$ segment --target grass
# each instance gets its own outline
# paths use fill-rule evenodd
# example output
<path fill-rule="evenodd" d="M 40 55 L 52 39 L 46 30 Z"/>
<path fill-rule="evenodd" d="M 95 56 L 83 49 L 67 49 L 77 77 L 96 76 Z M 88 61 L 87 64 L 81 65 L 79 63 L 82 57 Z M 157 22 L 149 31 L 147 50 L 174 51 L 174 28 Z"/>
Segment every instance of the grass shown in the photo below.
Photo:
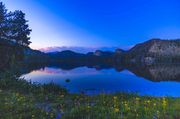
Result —
<path fill-rule="evenodd" d="M 180 98 L 162 97 L 157 97 L 141 96 L 134 94 L 125 94 L 121 93 L 117 94 L 101 94 L 94 96 L 89 96 L 82 94 L 70 94 L 64 89 L 52 83 L 42 85 L 29 82 L 22 79 L 17 78 L 8 74 L 1 76 L 0 83 L 0 119 L 61 119 L 180 119 Z"/>

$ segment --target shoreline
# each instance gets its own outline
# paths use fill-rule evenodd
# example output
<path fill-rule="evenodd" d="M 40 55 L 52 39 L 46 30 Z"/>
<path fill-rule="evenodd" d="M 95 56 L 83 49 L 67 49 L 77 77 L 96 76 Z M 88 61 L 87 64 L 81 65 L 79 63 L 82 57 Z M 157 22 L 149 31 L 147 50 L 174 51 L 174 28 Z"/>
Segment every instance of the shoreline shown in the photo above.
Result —
<path fill-rule="evenodd" d="M 101 94 L 94 96 L 90 96 L 82 94 L 70 94 L 64 89 L 52 83 L 43 85 L 31 83 L 26 81 L 22 79 L 15 78 L 10 76 L 5 76 L 0 79 L 0 97 L 1 95 L 0 104 L 0 111 L 1 117 L 5 119 L 14 117 L 31 118 L 56 118 L 58 119 L 63 118 L 68 119 L 68 118 L 72 119 L 97 118 L 114 118 L 122 116 L 128 118 L 148 118 L 152 117 L 161 118 L 178 118 L 180 115 L 179 111 L 180 109 L 180 98 L 164 97 L 159 97 L 141 96 L 134 94 L 126 94 L 122 93 L 116 94 Z M 49 110 L 45 109 L 49 107 Z M 29 110 L 28 112 L 24 110 Z"/>

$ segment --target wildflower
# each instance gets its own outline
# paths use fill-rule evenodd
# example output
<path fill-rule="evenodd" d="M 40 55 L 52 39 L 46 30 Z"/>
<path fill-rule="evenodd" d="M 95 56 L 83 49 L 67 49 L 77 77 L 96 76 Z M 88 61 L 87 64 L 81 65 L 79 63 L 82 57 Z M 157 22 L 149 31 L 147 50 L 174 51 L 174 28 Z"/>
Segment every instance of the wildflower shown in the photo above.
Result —
<path fill-rule="evenodd" d="M 112 98 L 115 100 L 117 100 L 117 97 L 115 96 Z"/>
<path fill-rule="evenodd" d="M 140 98 L 136 97 L 135 100 L 135 104 L 138 105 L 139 103 Z"/>
<path fill-rule="evenodd" d="M 137 97 L 136 96 L 136 101 L 139 101 L 141 99 Z"/>
<path fill-rule="evenodd" d="M 55 119 L 60 119 L 62 115 L 60 114 L 62 113 L 58 113 Z"/>
<path fill-rule="evenodd" d="M 34 116 L 36 115 L 32 115 L 32 118 L 36 117 Z"/>
<path fill-rule="evenodd" d="M 160 113 L 157 109 L 157 116 L 159 119 Z"/>
<path fill-rule="evenodd" d="M 52 119 L 54 117 L 52 112 L 50 116 Z"/>
<path fill-rule="evenodd" d="M 115 108 L 114 111 L 115 112 L 117 112 L 115 113 L 119 112 L 119 108 Z"/>
<path fill-rule="evenodd" d="M 165 98 L 163 98 L 162 105 L 164 109 L 166 108 L 167 104 L 167 102 Z"/>
<path fill-rule="evenodd" d="M 147 107 L 144 107 L 144 110 L 147 111 Z"/>
<path fill-rule="evenodd" d="M 123 104 L 127 107 L 128 106 L 127 103 Z"/>
<path fill-rule="evenodd" d="M 159 114 L 159 111 L 157 109 L 157 114 Z"/>
<path fill-rule="evenodd" d="M 19 93 L 16 93 L 17 98 L 19 95 Z"/>
<path fill-rule="evenodd" d="M 147 102 L 149 105 L 150 101 L 150 100 L 148 100 Z"/>
<path fill-rule="evenodd" d="M 156 106 L 156 103 L 152 104 L 155 106 Z"/>
<path fill-rule="evenodd" d="M 41 110 L 41 114 L 42 113 L 45 111 Z"/>

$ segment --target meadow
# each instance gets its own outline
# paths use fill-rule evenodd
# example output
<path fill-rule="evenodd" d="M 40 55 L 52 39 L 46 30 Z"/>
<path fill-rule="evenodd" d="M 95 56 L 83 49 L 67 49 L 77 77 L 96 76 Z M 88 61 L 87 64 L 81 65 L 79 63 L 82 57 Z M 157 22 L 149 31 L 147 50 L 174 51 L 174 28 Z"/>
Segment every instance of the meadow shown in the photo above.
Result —
<path fill-rule="evenodd" d="M 83 94 L 69 94 L 67 90 L 56 85 L 52 83 L 43 85 L 26 81 L 15 76 L 11 75 L 7 73 L 1 76 L 0 83 L 0 118 L 3 119 L 180 119 L 180 98 L 166 97 L 160 97 L 140 96 L 137 94 L 127 94 L 123 93 L 111 94 L 102 94 L 90 96 Z"/>

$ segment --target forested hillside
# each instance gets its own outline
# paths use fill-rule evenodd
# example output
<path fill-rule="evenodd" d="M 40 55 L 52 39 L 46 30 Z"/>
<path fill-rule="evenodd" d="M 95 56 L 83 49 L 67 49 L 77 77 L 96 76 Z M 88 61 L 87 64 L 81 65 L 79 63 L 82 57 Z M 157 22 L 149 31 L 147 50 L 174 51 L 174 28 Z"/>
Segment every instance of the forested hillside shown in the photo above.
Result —
<path fill-rule="evenodd" d="M 22 60 L 23 56 L 23 48 L 28 47 L 31 42 L 30 41 L 30 37 L 29 37 L 31 30 L 29 27 L 30 26 L 26 23 L 28 22 L 25 18 L 25 13 L 21 12 L 23 11 L 18 10 L 11 12 L 13 11 L 8 11 L 5 6 L 1 1 L 0 4 L 0 68 L 6 67 L 12 63 L 16 61 L 18 61 Z"/>

